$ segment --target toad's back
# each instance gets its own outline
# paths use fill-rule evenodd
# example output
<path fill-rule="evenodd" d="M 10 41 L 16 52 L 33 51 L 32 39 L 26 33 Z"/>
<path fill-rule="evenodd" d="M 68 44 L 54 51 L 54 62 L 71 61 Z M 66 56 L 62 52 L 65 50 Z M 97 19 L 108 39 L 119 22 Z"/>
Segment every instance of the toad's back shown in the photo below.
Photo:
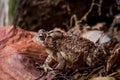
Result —
<path fill-rule="evenodd" d="M 61 40 L 59 45 L 58 46 L 59 49 L 58 49 L 61 53 L 63 57 L 73 63 L 78 60 L 78 58 L 82 53 L 84 55 L 84 59 L 87 59 L 85 58 L 89 55 L 87 54 L 92 54 L 94 52 L 95 48 L 96 48 L 94 43 L 86 39 L 80 37 L 74 36 L 76 35 L 73 35 L 69 36 L 64 36 L 66 37 Z"/>

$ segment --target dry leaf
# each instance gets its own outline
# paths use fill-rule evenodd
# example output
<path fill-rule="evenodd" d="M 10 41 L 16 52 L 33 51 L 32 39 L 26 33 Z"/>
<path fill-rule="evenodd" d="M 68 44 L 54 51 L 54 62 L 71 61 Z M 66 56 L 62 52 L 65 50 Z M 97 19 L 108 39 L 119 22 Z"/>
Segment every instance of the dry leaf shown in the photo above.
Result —
<path fill-rule="evenodd" d="M 42 64 L 44 61 L 47 55 L 45 51 L 44 52 L 44 47 L 38 45 L 32 41 L 32 38 L 34 34 L 33 32 L 26 31 L 22 29 L 21 29 L 18 27 L 16 28 L 12 26 L 8 26 L 6 27 L 0 27 L 0 35 L 1 33 L 0 38 L 0 80 L 33 80 L 37 78 L 40 74 L 41 72 L 37 69 L 36 68 L 34 64 L 35 59 L 36 60 L 40 63 Z"/>
<path fill-rule="evenodd" d="M 114 77 L 110 77 L 106 76 L 108 77 L 98 77 L 90 79 L 91 80 L 115 80 L 115 78 Z"/>

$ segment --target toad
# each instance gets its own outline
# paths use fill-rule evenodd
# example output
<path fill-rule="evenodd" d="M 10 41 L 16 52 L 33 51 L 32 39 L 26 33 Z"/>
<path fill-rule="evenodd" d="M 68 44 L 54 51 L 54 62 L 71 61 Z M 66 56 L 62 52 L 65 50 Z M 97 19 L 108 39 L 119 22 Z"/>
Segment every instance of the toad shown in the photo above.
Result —
<path fill-rule="evenodd" d="M 33 39 L 33 41 L 39 44 L 40 45 L 42 45 L 46 47 L 46 52 L 48 53 L 48 57 L 46 59 L 44 63 L 41 67 L 44 68 L 45 71 L 52 70 L 54 70 L 49 66 L 54 60 L 58 62 L 58 64 L 55 68 L 55 69 L 59 69 L 60 70 L 65 68 L 67 62 L 72 64 L 76 62 L 77 60 L 81 60 L 79 59 L 77 59 L 81 56 L 83 56 L 84 61 L 90 66 L 93 66 L 100 61 L 100 60 L 96 57 L 101 56 L 101 59 L 103 55 L 104 57 L 102 50 L 95 45 L 94 43 L 89 40 L 73 34 L 70 34 L 70 35 L 63 31 L 58 29 L 53 30 L 49 31 L 46 31 L 41 29 L 41 31 L 40 29 L 38 33 Z"/>

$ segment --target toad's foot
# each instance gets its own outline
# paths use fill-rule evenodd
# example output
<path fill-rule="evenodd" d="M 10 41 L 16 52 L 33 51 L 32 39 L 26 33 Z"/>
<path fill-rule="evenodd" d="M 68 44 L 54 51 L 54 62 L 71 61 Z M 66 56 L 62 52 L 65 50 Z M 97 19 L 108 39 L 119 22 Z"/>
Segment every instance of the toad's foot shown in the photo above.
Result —
<path fill-rule="evenodd" d="M 43 68 L 45 72 L 52 71 L 54 70 L 47 64 L 42 64 L 44 65 L 40 66 L 40 68 Z"/>

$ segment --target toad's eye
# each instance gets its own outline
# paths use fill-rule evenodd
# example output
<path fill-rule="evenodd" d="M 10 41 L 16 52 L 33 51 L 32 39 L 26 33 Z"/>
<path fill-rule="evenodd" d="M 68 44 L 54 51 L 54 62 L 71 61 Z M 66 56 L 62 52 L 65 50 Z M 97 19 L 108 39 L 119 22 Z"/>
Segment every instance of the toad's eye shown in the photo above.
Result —
<path fill-rule="evenodd" d="M 39 38 L 42 40 L 44 40 L 44 36 L 43 35 L 39 35 Z"/>

